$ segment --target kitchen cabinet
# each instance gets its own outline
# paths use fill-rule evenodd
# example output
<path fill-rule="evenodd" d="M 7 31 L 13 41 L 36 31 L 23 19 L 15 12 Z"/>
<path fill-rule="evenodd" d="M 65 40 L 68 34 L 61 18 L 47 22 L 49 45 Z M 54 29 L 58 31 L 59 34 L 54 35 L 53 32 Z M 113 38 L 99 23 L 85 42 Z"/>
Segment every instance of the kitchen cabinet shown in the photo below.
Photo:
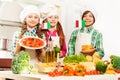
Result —
<path fill-rule="evenodd" d="M 0 77 L 4 78 L 8 78 L 18 80 L 49 80 L 47 79 L 52 80 L 119 80 L 120 78 L 120 74 L 112 74 L 98 75 L 90 75 L 82 77 L 78 76 L 62 76 L 54 77 L 50 77 L 46 74 L 41 74 L 43 73 L 37 74 L 14 74 L 10 71 L 0 71 Z"/>
<path fill-rule="evenodd" d="M 0 51 L 0 66 L 1 70 L 10 70 L 11 65 L 12 61 L 12 54 L 11 56 L 10 52 L 4 51 Z"/>

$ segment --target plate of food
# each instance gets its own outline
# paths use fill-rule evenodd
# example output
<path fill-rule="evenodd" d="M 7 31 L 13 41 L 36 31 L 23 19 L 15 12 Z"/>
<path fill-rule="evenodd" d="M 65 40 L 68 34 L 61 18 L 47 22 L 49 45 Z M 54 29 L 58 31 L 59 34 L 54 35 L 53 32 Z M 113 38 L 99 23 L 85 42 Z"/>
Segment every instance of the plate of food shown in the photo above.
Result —
<path fill-rule="evenodd" d="M 25 37 L 21 39 L 20 40 L 19 42 L 20 46 L 21 46 L 25 48 L 32 49 L 40 49 L 46 46 L 46 41 L 38 37 Z"/>
<path fill-rule="evenodd" d="M 92 45 L 84 45 L 83 44 L 81 53 L 88 55 L 93 55 L 96 50 L 95 51 L 95 47 L 94 49 Z"/>

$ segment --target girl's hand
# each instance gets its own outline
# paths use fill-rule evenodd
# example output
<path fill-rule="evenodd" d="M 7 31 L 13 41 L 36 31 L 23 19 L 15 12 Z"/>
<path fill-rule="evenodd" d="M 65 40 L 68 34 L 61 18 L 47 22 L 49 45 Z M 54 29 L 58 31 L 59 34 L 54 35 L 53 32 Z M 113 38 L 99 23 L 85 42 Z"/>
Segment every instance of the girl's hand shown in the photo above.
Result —
<path fill-rule="evenodd" d="M 20 41 L 20 39 L 16 39 L 16 40 L 17 45 Z"/>

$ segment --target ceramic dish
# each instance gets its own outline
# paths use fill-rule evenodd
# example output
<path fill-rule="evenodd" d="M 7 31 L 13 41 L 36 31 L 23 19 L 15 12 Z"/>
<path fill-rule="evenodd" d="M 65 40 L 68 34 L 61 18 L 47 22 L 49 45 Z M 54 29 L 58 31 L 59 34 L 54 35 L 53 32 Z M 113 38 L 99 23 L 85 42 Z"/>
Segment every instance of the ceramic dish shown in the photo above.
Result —
<path fill-rule="evenodd" d="M 36 37 L 25 37 L 21 39 L 20 40 L 19 42 L 20 46 L 21 46 L 28 49 L 40 49 L 46 46 L 46 41 L 40 38 Z"/>

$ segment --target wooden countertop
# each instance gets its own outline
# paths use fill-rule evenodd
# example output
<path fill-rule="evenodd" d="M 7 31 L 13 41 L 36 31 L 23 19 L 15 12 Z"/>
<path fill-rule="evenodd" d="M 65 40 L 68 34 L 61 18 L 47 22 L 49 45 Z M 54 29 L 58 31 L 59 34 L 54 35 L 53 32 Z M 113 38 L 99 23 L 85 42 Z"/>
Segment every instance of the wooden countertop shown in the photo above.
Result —
<path fill-rule="evenodd" d="M 120 74 L 112 74 L 98 75 L 91 75 L 82 77 L 78 76 L 62 76 L 54 77 L 50 77 L 46 74 L 41 74 L 43 73 L 37 74 L 14 74 L 10 71 L 0 71 L 0 77 L 4 78 L 8 78 L 18 80 L 118 80 L 119 77 L 120 79 Z"/>

